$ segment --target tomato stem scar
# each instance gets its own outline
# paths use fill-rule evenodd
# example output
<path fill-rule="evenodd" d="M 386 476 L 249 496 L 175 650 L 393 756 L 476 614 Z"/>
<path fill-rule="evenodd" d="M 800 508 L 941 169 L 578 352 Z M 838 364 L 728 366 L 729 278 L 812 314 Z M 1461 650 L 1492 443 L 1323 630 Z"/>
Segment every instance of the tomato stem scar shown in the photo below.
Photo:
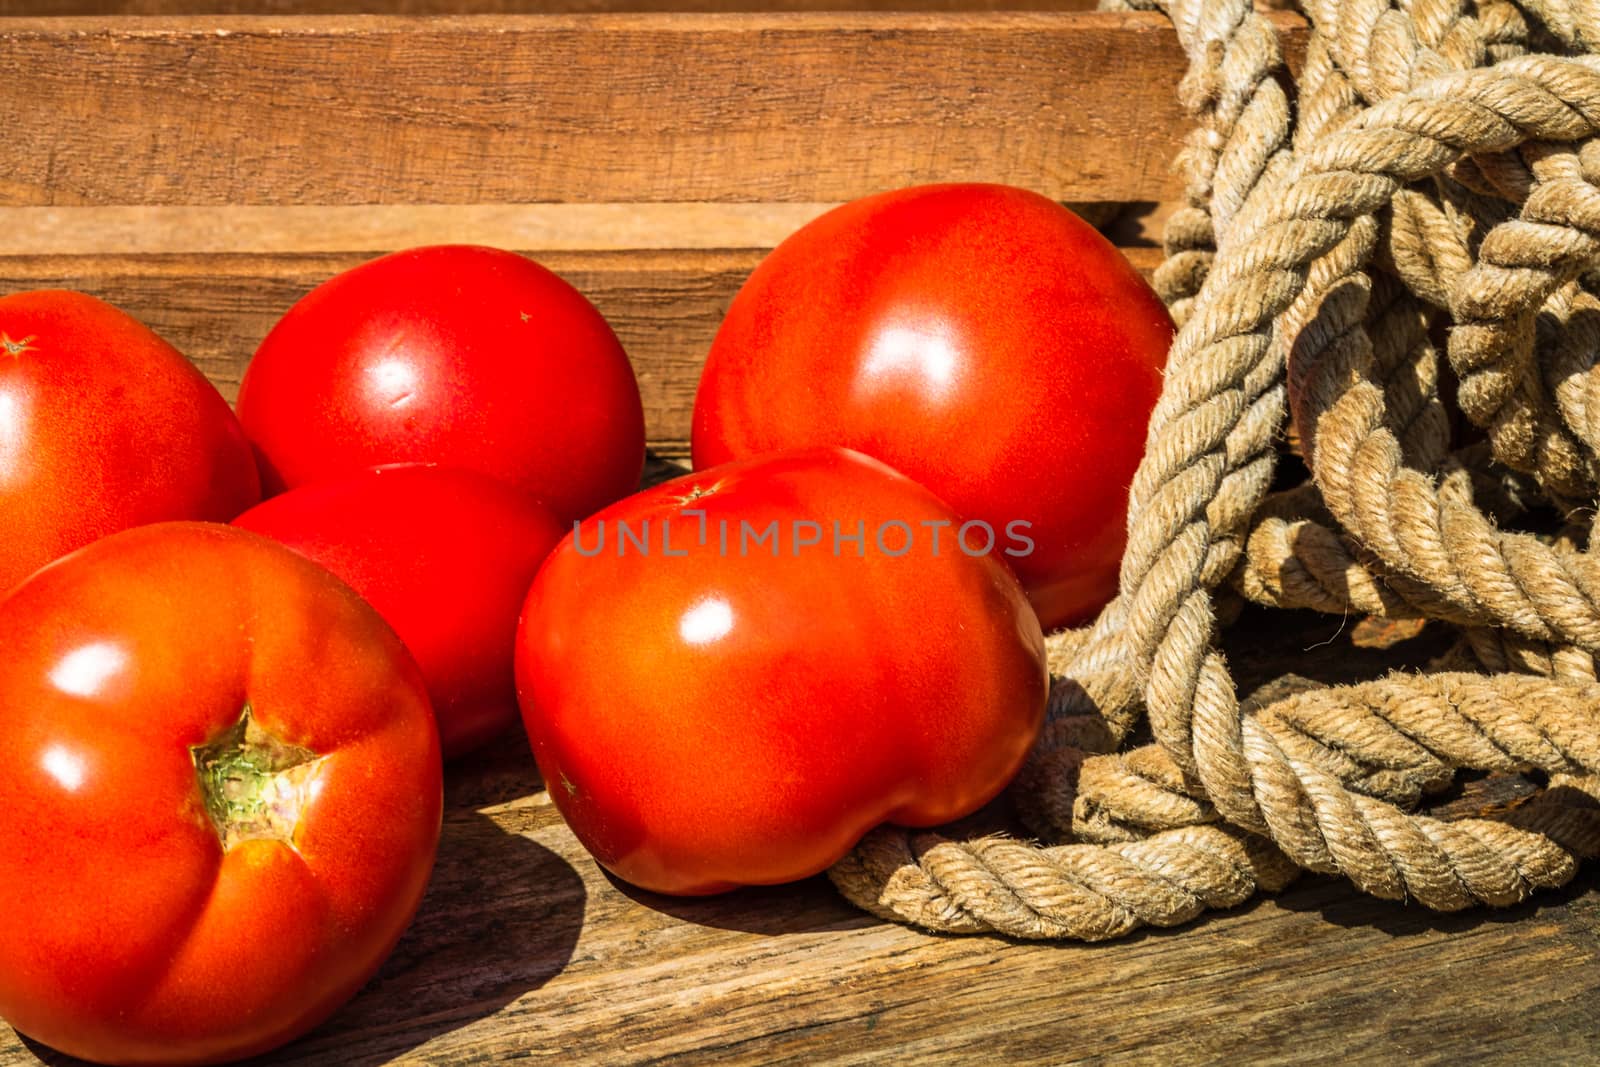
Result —
<path fill-rule="evenodd" d="M 216 739 L 190 749 L 204 805 L 225 852 L 248 840 L 277 840 L 293 846 L 303 808 L 312 795 L 315 782 L 325 758 L 312 751 L 280 740 L 256 721 L 251 706 L 246 704 L 239 719 Z"/>
<path fill-rule="evenodd" d="M 30 335 L 18 340 L 13 340 L 5 332 L 0 332 L 0 347 L 8 354 L 14 357 L 20 357 L 23 353 L 36 350 L 31 347 L 31 343 L 37 339 L 36 335 Z"/>
<path fill-rule="evenodd" d="M 714 484 L 708 487 L 700 484 L 694 484 L 688 492 L 675 498 L 680 505 L 691 503 L 713 493 L 718 486 Z"/>

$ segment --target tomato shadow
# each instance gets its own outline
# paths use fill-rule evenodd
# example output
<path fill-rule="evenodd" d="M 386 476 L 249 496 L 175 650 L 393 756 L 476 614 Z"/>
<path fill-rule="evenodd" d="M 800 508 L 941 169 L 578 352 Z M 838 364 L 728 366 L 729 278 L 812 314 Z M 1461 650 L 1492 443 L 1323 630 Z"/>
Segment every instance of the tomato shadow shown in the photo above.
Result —
<path fill-rule="evenodd" d="M 571 958 L 585 916 L 586 891 L 577 872 L 559 855 L 472 812 L 447 814 L 435 875 L 416 919 L 377 976 L 334 1017 L 307 1036 L 247 1063 L 259 1066 L 293 1064 L 378 1064 L 400 1057 L 428 1041 L 486 1017 L 559 974 Z M 84 1062 L 19 1035 L 23 1045 L 49 1067 L 80 1067 Z"/>
<path fill-rule="evenodd" d="M 382 1063 L 401 1056 L 432 1039 L 489 1016 L 558 975 L 571 959 L 584 919 L 587 893 L 577 872 L 562 857 L 523 836 L 506 831 L 485 816 L 467 811 L 447 814 L 439 858 L 430 888 L 416 919 L 378 975 L 348 1005 L 310 1035 L 250 1063 L 265 1064 Z"/>
<path fill-rule="evenodd" d="M 674 458 L 664 457 L 651 450 L 647 450 L 645 463 L 640 481 L 640 489 L 646 489 L 692 472 L 691 464 L 687 458 Z"/>
<path fill-rule="evenodd" d="M 389 1062 L 431 1040 L 482 1019 L 539 987 L 564 970 L 571 958 L 586 914 L 587 893 L 579 873 L 563 858 L 529 838 L 507 830 L 475 809 L 523 797 L 538 789 L 538 776 L 525 738 L 518 727 L 447 768 L 445 819 L 435 871 L 418 915 L 376 977 L 328 1021 L 303 1038 L 247 1063 L 252 1065 L 321 1064 L 361 1065 Z M 19 1035 L 22 1044 L 49 1067 L 80 1067 L 84 1062 Z"/>
<path fill-rule="evenodd" d="M 1374 929 L 1398 940 L 1429 934 L 1462 934 L 1484 926 L 1523 923 L 1541 917 L 1548 919 L 1563 915 L 1574 905 L 1590 900 L 1600 887 L 1600 870 L 1585 868 L 1572 881 L 1558 888 L 1540 890 L 1521 903 L 1505 908 L 1475 907 L 1452 913 L 1430 911 L 1418 903 L 1382 900 L 1362 894 L 1342 879 L 1308 878 L 1276 897 L 1277 906 L 1286 911 L 1314 914 L 1337 927 Z M 1591 903 L 1583 909 L 1585 927 L 1592 925 L 1595 908 Z"/>
<path fill-rule="evenodd" d="M 474 810 L 512 802 L 543 790 L 543 782 L 522 725 L 519 720 L 475 751 L 447 764 L 445 780 L 445 811 L 450 812 Z"/>
<path fill-rule="evenodd" d="M 621 893 L 643 906 L 696 925 L 770 936 L 852 930 L 887 924 L 885 920 L 866 914 L 847 901 L 824 874 L 786 884 L 745 887 L 721 894 L 699 897 L 677 897 L 647 891 L 628 884 L 602 869 L 609 882 Z M 937 828 L 938 832 L 958 841 L 996 833 L 1017 836 L 1020 826 L 1009 794 L 1003 794 L 964 819 Z"/>
<path fill-rule="evenodd" d="M 503 830 L 485 816 L 462 811 L 447 816 L 435 875 L 416 919 L 377 976 L 334 1017 L 307 1036 L 247 1063 L 255 1065 L 384 1063 L 408 1053 L 429 1040 L 486 1017 L 559 974 L 571 958 L 585 914 L 586 892 L 578 873 L 557 854 L 524 837 Z M 23 1046 L 50 1067 L 77 1067 L 84 1062 L 22 1037 Z"/>
<path fill-rule="evenodd" d="M 706 927 L 771 936 L 851 930 L 882 924 L 878 920 L 854 908 L 837 893 L 824 875 L 782 885 L 746 887 L 711 896 L 683 897 L 665 895 L 634 887 L 602 869 L 602 873 L 616 890 L 638 904 L 680 920 Z"/>

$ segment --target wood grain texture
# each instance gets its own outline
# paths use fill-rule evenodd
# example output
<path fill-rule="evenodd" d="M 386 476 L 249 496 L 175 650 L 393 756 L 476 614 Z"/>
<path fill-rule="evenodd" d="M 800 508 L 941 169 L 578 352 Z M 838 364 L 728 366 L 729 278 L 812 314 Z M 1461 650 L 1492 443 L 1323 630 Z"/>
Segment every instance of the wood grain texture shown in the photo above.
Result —
<path fill-rule="evenodd" d="M 1240 910 L 1101 946 L 1023 944 L 998 939 L 929 936 L 864 917 L 840 901 L 823 880 L 698 900 L 674 900 L 626 889 L 599 873 L 551 807 L 520 737 L 513 736 L 450 771 L 444 841 L 432 887 L 416 922 L 377 980 L 323 1028 L 260 1062 L 267 1064 L 479 1064 L 526 1059 L 588 1064 L 1081 1063 L 1594 1063 L 1600 1025 L 1600 880 L 1592 870 L 1566 889 L 1512 910 L 1445 916 L 1359 897 L 1344 885 L 1314 878 Z M 1395 661 L 1347 644 L 1340 619 L 1256 612 L 1230 634 L 1230 656 L 1243 674 L 1263 678 L 1285 663 L 1315 679 L 1347 678 Z M 0 1026 L 0 1067 L 72 1062 L 21 1042 Z M 1439 642 L 1435 634 L 1385 655 L 1415 660 Z"/>
<path fill-rule="evenodd" d="M 378 249 L 327 254 L 220 254 L 0 256 L 0 295 L 36 288 L 80 289 L 123 308 L 157 331 L 197 363 L 231 401 L 250 356 L 277 318 L 315 285 L 370 258 Z M 648 440 L 654 450 L 669 456 L 686 455 L 693 399 L 703 361 L 730 300 L 767 249 L 550 251 L 507 244 L 532 255 L 581 290 L 606 316 L 633 362 L 645 410 Z M 1125 249 L 1134 264 L 1148 273 L 1160 260 L 1157 248 Z"/>
<path fill-rule="evenodd" d="M 0 16 L 114 16 L 251 14 L 264 15 L 381 14 L 398 15 L 677 11 L 687 12 L 820 10 L 855 11 L 1033 10 L 1066 11 L 1094 10 L 1095 0 L 0 0 Z"/>
<path fill-rule="evenodd" d="M 595 251 L 768 249 L 833 205 L 772 203 L 646 203 L 425 205 L 0 207 L 0 233 L 5 235 L 4 255 L 282 254 L 380 252 L 435 243 L 470 243 L 558 252 Z"/>
<path fill-rule="evenodd" d="M 610 14 L 417 19 L 399 17 L 27 19 L 0 20 L 0 128 L 6 131 L 6 166 L 0 169 L 0 205 L 141 204 L 454 204 L 647 201 L 834 202 L 901 185 L 938 180 L 1005 180 L 1064 200 L 1170 200 L 1180 189 L 1169 163 L 1186 124 L 1174 96 L 1184 62 L 1173 31 L 1159 15 L 1003 13 Z M 1277 15 L 1301 48 L 1298 20 Z"/>

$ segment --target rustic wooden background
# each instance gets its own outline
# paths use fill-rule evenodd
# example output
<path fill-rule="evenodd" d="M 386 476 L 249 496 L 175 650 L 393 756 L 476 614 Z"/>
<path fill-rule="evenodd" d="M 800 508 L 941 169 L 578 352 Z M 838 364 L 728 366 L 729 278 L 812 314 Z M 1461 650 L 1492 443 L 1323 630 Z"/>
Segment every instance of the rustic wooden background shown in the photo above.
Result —
<path fill-rule="evenodd" d="M 766 249 L 832 203 L 895 185 L 954 178 L 1011 181 L 1077 204 L 1108 227 L 1142 270 L 1159 261 L 1153 235 L 1182 187 L 1170 164 L 1187 124 L 1174 102 L 1183 56 L 1161 18 L 1077 13 L 1071 0 L 0 0 L 0 292 L 54 285 L 85 289 L 129 309 L 183 348 L 231 396 L 251 351 L 277 315 L 316 282 L 385 250 L 438 241 L 486 242 L 531 253 L 588 293 L 616 326 L 640 374 L 654 452 L 681 456 L 699 363 L 730 297 Z M 376 981 L 327 1025 L 265 1063 L 479 1063 L 521 1058 L 590 1063 L 1083 1062 L 1600 1061 L 1600 899 L 1594 874 L 1516 910 L 1443 917 L 1360 897 L 1318 878 L 1234 912 L 1096 947 L 929 936 L 857 914 L 822 880 L 698 901 L 658 898 L 619 886 L 598 871 L 552 809 L 518 735 L 450 770 L 445 835 L 433 887 L 414 926 Z M 1433 652 L 1440 636 L 1429 632 L 1384 653 L 1353 645 L 1354 620 L 1250 615 L 1231 635 L 1230 654 L 1243 678 L 1260 682 L 1286 668 L 1334 682 Z M 65 1060 L 0 1028 L 0 1067 Z M 1450 803 L 1465 811 L 1521 788 L 1515 781 L 1470 782 Z M 1281 15 L 1292 65 L 1305 42 L 1301 26 Z M 977 822 L 1006 825 L 1003 803 Z"/>
<path fill-rule="evenodd" d="M 318 281 L 388 249 L 448 241 L 491 243 L 532 254 L 589 294 L 614 325 L 637 368 L 653 447 L 682 455 L 701 360 L 729 299 L 758 260 L 788 232 L 836 202 L 894 186 L 934 180 L 1007 180 L 1083 206 L 1136 202 L 1119 238 L 1145 270 L 1160 260 L 1146 219 L 1182 193 L 1171 163 L 1187 124 L 1175 100 L 1184 58 L 1162 18 L 1077 12 L 959 12 L 548 15 L 419 19 L 371 16 L 107 18 L 0 18 L 0 129 L 7 131 L 0 175 L 0 283 L 12 289 L 64 286 L 88 290 L 125 308 L 174 341 L 232 396 L 249 354 L 281 311 Z M 135 10 L 209 8 L 233 0 L 94 0 Z M 51 10 L 79 0 L 0 0 L 0 12 Z M 1304 42 L 1286 17 L 1292 48 Z"/>

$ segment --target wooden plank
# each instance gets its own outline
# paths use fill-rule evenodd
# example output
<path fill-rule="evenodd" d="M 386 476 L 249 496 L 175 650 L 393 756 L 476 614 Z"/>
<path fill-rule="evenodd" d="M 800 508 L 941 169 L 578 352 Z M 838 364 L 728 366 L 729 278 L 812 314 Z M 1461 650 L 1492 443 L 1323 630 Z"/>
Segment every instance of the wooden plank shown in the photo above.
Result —
<path fill-rule="evenodd" d="M 93 19 L 0 20 L 0 128 L 7 130 L 7 165 L 0 174 L 0 205 L 138 204 L 454 204 L 651 201 L 832 202 L 923 180 L 998 180 L 1073 200 L 1162 200 L 1179 192 L 1170 161 L 1187 123 L 1174 97 L 1184 61 L 1170 26 L 1160 16 L 1007 12 L 984 14 L 673 14 L 505 16 L 416 20 L 396 17 Z M 1279 15 L 1298 48 L 1301 22 Z"/>
<path fill-rule="evenodd" d="M 184 351 L 232 401 L 248 360 L 277 317 L 314 285 L 371 257 L 368 253 L 331 255 L 56 257 L 0 259 L 0 291 L 56 287 L 82 289 L 125 309 Z M 732 296 L 762 255 L 758 250 L 725 252 L 539 253 L 538 258 L 585 293 L 605 315 L 632 359 L 638 377 L 652 446 L 674 455 L 686 454 L 691 406 L 704 355 Z"/>
<path fill-rule="evenodd" d="M 5 253 L 19 255 L 292 254 L 389 250 L 433 243 L 474 243 L 551 251 L 692 250 L 770 248 L 833 204 L 709 203 L 240 206 L 0 207 L 0 233 L 5 235 Z"/>
<path fill-rule="evenodd" d="M 292 254 L 390 250 L 433 243 L 477 243 L 551 251 L 768 249 L 835 204 L 781 203 L 599 203 L 577 204 L 199 206 L 110 206 L 0 207 L 0 227 L 6 255 Z M 1142 205 L 1129 205 L 1133 216 L 1119 224 L 1118 244 L 1151 245 Z M 1108 202 L 1068 203 L 1092 225 L 1111 224 L 1125 206 Z"/>
<path fill-rule="evenodd" d="M 232 401 L 249 358 L 276 318 L 314 285 L 389 248 L 333 253 L 0 256 L 0 294 L 39 288 L 72 288 L 89 292 L 130 312 L 186 352 Z M 611 323 L 632 360 L 639 379 L 651 447 L 665 455 L 686 455 L 692 403 L 704 357 L 729 301 L 767 249 L 762 248 L 686 250 L 558 251 L 519 247 L 567 279 L 594 302 Z M 1160 261 L 1155 248 L 1126 249 L 1134 264 L 1147 272 Z M 424 231 L 423 239 L 456 239 Z"/>
<path fill-rule="evenodd" d="M 0 16 L 144 16 L 253 14 L 262 15 L 384 14 L 399 15 L 681 11 L 793 11 L 808 10 L 870 11 L 1021 10 L 1084 11 L 1096 8 L 1095 0 L 0 0 Z"/>
<path fill-rule="evenodd" d="M 444 841 L 430 893 L 416 922 L 378 978 L 323 1028 L 260 1062 L 273 1065 L 480 1064 L 527 1058 L 584 1064 L 1093 1063 L 1330 1063 L 1593 1062 L 1600 1028 L 1600 879 L 1592 868 L 1569 887 L 1508 911 L 1443 915 L 1361 897 L 1342 883 L 1309 878 L 1281 895 L 1187 925 L 1097 946 L 1026 944 L 991 938 L 933 937 L 866 918 L 843 903 L 822 880 L 698 900 L 673 900 L 627 889 L 601 875 L 551 807 L 520 737 L 512 736 L 449 772 Z M 1230 635 L 1232 658 L 1263 677 L 1281 665 L 1329 680 L 1378 669 L 1370 652 L 1351 648 L 1343 619 L 1257 611 Z M 20 1042 L 0 1025 L 0 1067 L 70 1062 Z"/>

